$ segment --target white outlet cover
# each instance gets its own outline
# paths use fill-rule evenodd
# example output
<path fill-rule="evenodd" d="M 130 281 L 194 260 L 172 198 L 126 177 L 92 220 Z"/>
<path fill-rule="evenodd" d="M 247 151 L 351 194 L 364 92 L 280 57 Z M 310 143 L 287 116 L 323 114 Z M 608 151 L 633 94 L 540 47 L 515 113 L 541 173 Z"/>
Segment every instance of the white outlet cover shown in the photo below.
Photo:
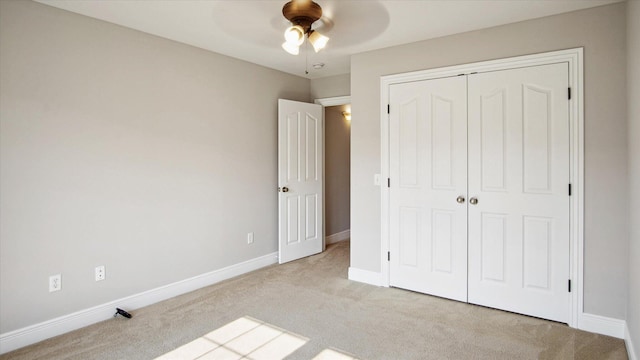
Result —
<path fill-rule="evenodd" d="M 100 281 L 105 280 L 106 276 L 106 271 L 105 266 L 97 266 L 95 269 L 95 281 Z"/>
<path fill-rule="evenodd" d="M 57 274 L 49 277 L 49 292 L 53 292 L 61 290 L 61 274 Z"/>
<path fill-rule="evenodd" d="M 380 186 L 380 180 L 381 174 L 374 174 L 374 185 L 379 186 Z"/>

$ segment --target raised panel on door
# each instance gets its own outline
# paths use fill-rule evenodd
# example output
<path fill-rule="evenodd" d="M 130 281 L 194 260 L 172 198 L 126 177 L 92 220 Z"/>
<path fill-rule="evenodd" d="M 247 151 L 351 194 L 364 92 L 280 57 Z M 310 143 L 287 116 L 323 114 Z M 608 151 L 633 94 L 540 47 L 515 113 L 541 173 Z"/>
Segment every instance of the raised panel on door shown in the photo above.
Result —
<path fill-rule="evenodd" d="M 323 238 L 322 203 L 322 157 L 323 151 L 322 106 L 280 99 L 278 104 L 279 108 L 278 135 L 278 156 L 279 218 L 279 262 L 283 263 L 314 254 L 322 251 Z"/>
<path fill-rule="evenodd" d="M 506 267 L 506 249 L 507 241 L 506 232 L 507 214 L 502 214 L 485 212 L 480 215 L 479 254 L 478 253 L 479 267 L 479 278 L 484 282 L 492 282 L 504 285 L 507 278 L 505 273 Z"/>
<path fill-rule="evenodd" d="M 466 301 L 467 254 L 466 245 L 466 204 L 457 202 L 455 198 L 466 193 L 466 82 L 464 78 L 456 77 L 392 85 L 390 93 L 390 218 L 390 285 L 398 287 L 462 301 Z"/>
<path fill-rule="evenodd" d="M 468 216 L 469 246 L 469 265 L 468 294 L 469 302 L 563 322 L 568 322 L 569 296 L 567 285 L 569 274 L 569 198 L 567 190 L 569 181 L 569 105 L 567 95 L 568 67 L 566 63 L 548 65 L 470 75 L 468 79 L 469 109 L 468 127 L 469 131 L 469 196 L 477 199 L 477 205 L 469 204 Z"/>

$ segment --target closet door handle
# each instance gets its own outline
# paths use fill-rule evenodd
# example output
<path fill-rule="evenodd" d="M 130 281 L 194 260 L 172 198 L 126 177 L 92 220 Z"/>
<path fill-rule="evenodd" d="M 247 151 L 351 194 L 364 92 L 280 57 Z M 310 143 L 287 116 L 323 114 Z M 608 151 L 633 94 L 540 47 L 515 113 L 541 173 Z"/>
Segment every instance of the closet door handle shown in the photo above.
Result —
<path fill-rule="evenodd" d="M 457 203 L 461 204 L 465 202 L 465 200 L 464 196 L 458 196 L 456 199 Z"/>
<path fill-rule="evenodd" d="M 478 203 L 478 199 L 474 197 L 473 197 L 469 199 L 470 204 L 475 205 Z"/>

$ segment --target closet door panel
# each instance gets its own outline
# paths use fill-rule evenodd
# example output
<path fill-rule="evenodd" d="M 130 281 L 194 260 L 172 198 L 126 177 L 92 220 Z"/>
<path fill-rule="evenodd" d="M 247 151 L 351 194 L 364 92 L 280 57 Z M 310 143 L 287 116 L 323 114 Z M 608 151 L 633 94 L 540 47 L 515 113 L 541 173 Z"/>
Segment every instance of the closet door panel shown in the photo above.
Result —
<path fill-rule="evenodd" d="M 390 90 L 390 251 L 390 285 L 403 288 L 467 302 L 466 204 L 457 202 L 457 196 L 466 196 L 466 80 L 463 76 L 393 85 Z"/>
<path fill-rule="evenodd" d="M 476 74 L 468 76 L 469 112 L 468 125 L 469 133 L 468 196 L 477 200 L 477 204 L 470 203 L 468 208 L 469 258 L 468 299 L 473 303 L 563 322 L 568 322 L 569 298 L 567 283 L 569 276 L 569 135 L 568 64 L 560 63 L 548 65 Z"/>

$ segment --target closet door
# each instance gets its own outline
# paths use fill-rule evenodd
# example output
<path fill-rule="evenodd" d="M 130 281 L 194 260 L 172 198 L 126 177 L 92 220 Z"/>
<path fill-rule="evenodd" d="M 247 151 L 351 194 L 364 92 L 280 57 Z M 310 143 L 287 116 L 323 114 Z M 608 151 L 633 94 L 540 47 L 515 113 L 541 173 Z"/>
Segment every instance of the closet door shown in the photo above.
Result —
<path fill-rule="evenodd" d="M 469 256 L 468 300 L 472 303 L 567 323 L 569 314 L 569 198 L 568 189 L 569 179 L 568 64 L 560 63 L 548 65 L 470 75 L 468 79 L 469 109 L 468 125 L 469 129 L 469 203 L 468 208 Z"/>
<path fill-rule="evenodd" d="M 390 285 L 411 290 L 467 302 L 467 267 L 466 170 L 467 133 L 466 128 L 466 77 L 454 77 L 392 85 L 390 89 Z"/>

